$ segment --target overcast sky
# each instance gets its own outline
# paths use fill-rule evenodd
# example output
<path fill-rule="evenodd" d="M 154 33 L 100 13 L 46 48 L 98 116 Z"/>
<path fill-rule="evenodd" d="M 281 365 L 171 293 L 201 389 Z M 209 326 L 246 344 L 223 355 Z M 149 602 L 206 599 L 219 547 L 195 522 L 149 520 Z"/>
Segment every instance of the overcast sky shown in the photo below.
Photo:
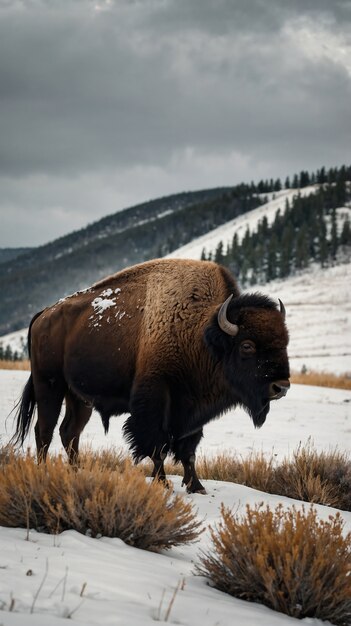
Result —
<path fill-rule="evenodd" d="M 320 167 L 351 162 L 351 0 L 95 0 L 0 0 L 0 247 L 39 245 L 83 226 L 117 210 L 166 194 L 294 174 L 302 169 L 315 170 Z"/>

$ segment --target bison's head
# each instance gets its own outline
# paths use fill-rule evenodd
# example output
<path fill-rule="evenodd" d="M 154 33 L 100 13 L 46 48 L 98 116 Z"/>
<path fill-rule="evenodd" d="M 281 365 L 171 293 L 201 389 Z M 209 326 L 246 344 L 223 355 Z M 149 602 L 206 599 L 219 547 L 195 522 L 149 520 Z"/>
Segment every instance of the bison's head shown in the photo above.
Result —
<path fill-rule="evenodd" d="M 236 399 L 250 414 L 256 427 L 262 426 L 270 409 L 270 402 L 285 396 L 290 386 L 289 379 L 290 373 L 287 353 L 288 333 L 285 324 L 285 309 L 281 302 L 279 308 L 272 300 L 260 294 L 245 295 L 235 297 L 231 296 L 224 302 L 206 333 L 206 339 L 208 346 L 223 365 L 225 376 Z"/>

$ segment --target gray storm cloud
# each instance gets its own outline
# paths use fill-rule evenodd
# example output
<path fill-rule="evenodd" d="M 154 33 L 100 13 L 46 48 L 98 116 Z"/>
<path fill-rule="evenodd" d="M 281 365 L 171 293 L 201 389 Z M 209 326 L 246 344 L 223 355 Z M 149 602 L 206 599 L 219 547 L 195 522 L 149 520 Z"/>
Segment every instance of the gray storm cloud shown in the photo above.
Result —
<path fill-rule="evenodd" d="M 266 177 L 286 176 L 296 170 L 343 163 L 349 161 L 351 69 L 350 2 L 263 2 L 259 0 L 219 1 L 214 3 L 209 0 L 78 1 L 61 3 L 32 1 L 0 2 L 0 213 L 3 225 L 0 245 L 36 245 L 77 228 L 105 214 L 137 202 L 169 193 Z"/>

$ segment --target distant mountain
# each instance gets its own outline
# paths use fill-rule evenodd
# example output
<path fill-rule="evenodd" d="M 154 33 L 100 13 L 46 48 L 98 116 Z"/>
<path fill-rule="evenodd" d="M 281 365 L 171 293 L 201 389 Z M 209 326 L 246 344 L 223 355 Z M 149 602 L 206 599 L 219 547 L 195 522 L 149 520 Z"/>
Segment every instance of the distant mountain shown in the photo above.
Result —
<path fill-rule="evenodd" d="M 0 264 L 0 336 L 28 326 L 31 316 L 60 298 L 92 284 L 102 277 L 139 262 L 168 255 L 210 258 L 228 266 L 244 288 L 276 278 L 284 278 L 317 262 L 322 268 L 348 260 L 351 243 L 351 166 L 344 166 L 329 169 L 321 168 L 316 174 L 304 172 L 286 179 L 284 189 L 279 179 L 227 187 L 177 194 L 147 202 L 108 216 L 80 230 L 40 247 L 32 249 Z"/>
<path fill-rule="evenodd" d="M 6 262 L 11 261 L 16 258 L 23 254 L 25 254 L 31 251 L 33 249 L 28 247 L 23 247 L 25 248 L 0 248 L 0 264 Z"/>
<path fill-rule="evenodd" d="M 87 227 L 27 252 L 0 264 L 0 289 L 2 294 L 0 312 L 0 336 L 27 326 L 33 314 L 66 295 L 89 285 L 107 274 L 113 273 L 126 266 L 152 258 L 163 256 L 233 218 L 259 205 L 261 201 L 248 185 L 181 193 L 147 202 L 106 217 Z"/>

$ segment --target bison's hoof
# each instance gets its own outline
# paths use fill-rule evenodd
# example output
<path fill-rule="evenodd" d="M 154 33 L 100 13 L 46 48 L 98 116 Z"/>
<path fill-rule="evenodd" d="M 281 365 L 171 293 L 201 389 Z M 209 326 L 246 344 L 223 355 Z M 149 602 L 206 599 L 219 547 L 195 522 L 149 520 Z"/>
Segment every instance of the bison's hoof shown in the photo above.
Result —
<path fill-rule="evenodd" d="M 196 493 L 204 495 L 207 495 L 207 492 L 205 488 L 201 486 L 201 487 L 195 489 L 190 487 L 187 487 L 186 490 L 188 494 Z"/>

